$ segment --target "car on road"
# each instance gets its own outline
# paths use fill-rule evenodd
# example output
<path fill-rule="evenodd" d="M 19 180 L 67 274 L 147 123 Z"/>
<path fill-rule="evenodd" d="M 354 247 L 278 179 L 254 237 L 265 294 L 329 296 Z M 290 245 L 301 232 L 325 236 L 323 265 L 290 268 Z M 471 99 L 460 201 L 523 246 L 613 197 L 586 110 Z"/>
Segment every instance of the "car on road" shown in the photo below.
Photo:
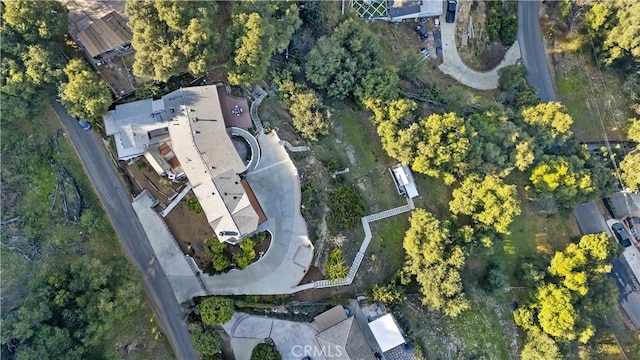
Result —
<path fill-rule="evenodd" d="M 91 125 L 88 121 L 84 120 L 78 120 L 78 123 L 81 128 L 85 131 L 87 131 L 91 129 Z"/>
<path fill-rule="evenodd" d="M 422 26 L 418 25 L 415 30 L 421 37 L 423 41 L 424 40 L 428 38 L 428 33 L 426 29 Z"/>
<path fill-rule="evenodd" d="M 618 222 L 610 226 L 613 231 L 615 236 L 620 244 L 624 247 L 630 247 L 631 245 L 630 237 L 628 233 L 624 227 L 621 223 Z"/>
<path fill-rule="evenodd" d="M 457 2 L 453 0 L 449 0 L 447 3 L 447 9 L 445 19 L 447 23 L 451 23 L 455 22 L 455 16 L 457 4 Z"/>

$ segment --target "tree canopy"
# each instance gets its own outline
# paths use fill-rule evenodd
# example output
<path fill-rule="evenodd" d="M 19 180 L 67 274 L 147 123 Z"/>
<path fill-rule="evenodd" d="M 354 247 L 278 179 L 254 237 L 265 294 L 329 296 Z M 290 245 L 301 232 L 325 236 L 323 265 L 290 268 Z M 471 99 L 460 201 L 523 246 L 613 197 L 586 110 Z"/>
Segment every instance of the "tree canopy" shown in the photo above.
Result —
<path fill-rule="evenodd" d="M 217 330 L 210 326 L 204 326 L 199 323 L 194 323 L 189 326 L 193 344 L 196 351 L 203 356 L 210 356 L 218 354 L 221 350 L 222 344 L 222 340 Z"/>
<path fill-rule="evenodd" d="M 133 71 L 136 76 L 149 76 L 157 80 L 165 81 L 170 77 L 186 70 L 195 75 L 203 74 L 210 66 L 216 55 L 215 51 L 218 41 L 218 36 L 215 31 L 214 25 L 217 20 L 217 3 L 213 1 L 149 1 L 127 0 L 125 10 L 129 20 L 128 24 L 133 33 L 132 44 L 136 50 L 136 54 Z"/>
<path fill-rule="evenodd" d="M 454 235 L 450 231 L 448 222 L 442 222 L 429 213 L 422 209 L 416 209 L 412 214 L 410 221 L 410 226 L 405 235 L 403 246 L 407 254 L 407 261 L 404 270 L 415 277 L 419 285 L 423 304 L 434 310 L 441 311 L 453 318 L 470 306 L 464 295 L 460 271 L 464 264 L 465 258 L 463 249 L 454 243 Z"/>
<path fill-rule="evenodd" d="M 533 169 L 530 178 L 532 186 L 528 188 L 528 194 L 531 199 L 541 204 L 544 209 L 549 213 L 553 213 L 560 208 L 570 208 L 586 200 L 595 190 L 589 173 L 585 168 L 585 162 L 576 156 L 567 157 L 548 155 L 544 155 Z"/>
<path fill-rule="evenodd" d="M 595 333 L 595 328 L 592 324 L 591 317 L 600 315 L 616 303 L 617 288 L 607 276 L 611 269 L 611 261 L 620 254 L 615 240 L 602 233 L 583 236 L 577 244 L 571 244 L 564 250 L 556 253 L 551 261 L 545 281 L 541 281 L 535 290 L 535 294 L 526 304 L 515 311 L 514 316 L 517 324 L 529 332 L 525 346 L 531 358 L 538 358 L 544 353 L 540 346 L 540 342 L 550 344 L 552 340 L 540 335 L 546 334 L 556 341 L 564 343 L 587 343 Z M 555 349 L 551 348 L 555 354 Z"/>
<path fill-rule="evenodd" d="M 234 311 L 234 303 L 232 299 L 221 297 L 207 297 L 200 304 L 200 315 L 204 324 L 208 325 L 217 324 L 223 324 L 229 321 L 233 315 Z"/>
<path fill-rule="evenodd" d="M 632 59 L 636 63 L 640 61 L 640 3 L 633 1 L 616 0 L 618 1 L 593 2 L 585 16 L 585 21 L 588 28 L 596 36 L 601 48 L 604 63 L 610 65 L 616 62 Z"/>
<path fill-rule="evenodd" d="M 265 343 L 260 343 L 254 348 L 251 354 L 251 360 L 280 360 L 283 358 L 278 351 L 275 346 Z"/>
<path fill-rule="evenodd" d="M 265 77 L 267 73 L 271 56 L 284 51 L 288 46 L 292 36 L 302 24 L 297 5 L 291 2 L 265 1 L 243 1 L 234 3 L 234 13 L 232 17 L 232 25 L 228 30 L 228 37 L 232 45 L 233 50 L 227 65 L 229 72 L 229 82 L 235 85 L 252 83 Z"/>
<path fill-rule="evenodd" d="M 466 177 L 459 188 L 453 190 L 453 198 L 449 205 L 450 209 L 453 214 L 462 214 L 470 216 L 475 222 L 487 227 L 489 227 L 502 234 L 510 234 L 509 227 L 515 216 L 520 214 L 520 205 L 517 199 L 517 191 L 515 186 L 506 184 L 499 178 L 494 175 L 486 175 L 483 180 L 477 175 L 473 174 Z"/>
<path fill-rule="evenodd" d="M 341 23 L 334 31 L 330 37 L 324 36 L 319 39 L 313 49 L 309 52 L 305 65 L 305 73 L 307 80 L 321 88 L 326 89 L 328 96 L 340 99 L 344 99 L 351 94 L 362 81 L 369 71 L 378 67 L 381 61 L 380 52 L 377 39 L 364 23 L 358 19 L 350 18 Z"/>
<path fill-rule="evenodd" d="M 100 119 L 102 115 L 106 113 L 112 102 L 111 94 L 105 83 L 80 59 L 74 59 L 69 62 L 64 71 L 68 79 L 68 81 L 60 86 L 60 99 L 62 103 L 67 109 L 70 115 L 92 121 Z"/>

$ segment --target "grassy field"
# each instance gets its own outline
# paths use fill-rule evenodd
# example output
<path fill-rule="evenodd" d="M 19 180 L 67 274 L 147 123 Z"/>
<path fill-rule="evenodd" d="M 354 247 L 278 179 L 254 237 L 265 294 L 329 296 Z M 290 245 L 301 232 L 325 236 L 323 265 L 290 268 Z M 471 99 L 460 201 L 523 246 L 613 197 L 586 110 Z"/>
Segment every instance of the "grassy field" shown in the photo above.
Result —
<path fill-rule="evenodd" d="M 558 92 L 558 100 L 564 103 L 574 120 L 573 129 L 577 137 L 583 141 L 600 141 L 604 139 L 603 127 L 609 140 L 619 140 L 625 138 L 622 130 L 627 118 L 631 115 L 625 95 L 622 90 L 623 78 L 603 67 L 601 73 L 596 66 L 594 56 L 587 36 L 575 33 L 570 33 L 557 38 L 550 49 L 552 53 Z"/>
<path fill-rule="evenodd" d="M 515 324 L 512 319 L 509 306 L 506 302 L 498 302 L 485 295 L 471 295 L 471 307 L 454 319 L 445 317 L 441 314 L 430 312 L 419 306 L 419 299 L 410 299 L 401 306 L 402 313 L 414 330 L 412 337 L 422 345 L 428 359 L 511 359 L 512 344 L 515 340 Z"/>

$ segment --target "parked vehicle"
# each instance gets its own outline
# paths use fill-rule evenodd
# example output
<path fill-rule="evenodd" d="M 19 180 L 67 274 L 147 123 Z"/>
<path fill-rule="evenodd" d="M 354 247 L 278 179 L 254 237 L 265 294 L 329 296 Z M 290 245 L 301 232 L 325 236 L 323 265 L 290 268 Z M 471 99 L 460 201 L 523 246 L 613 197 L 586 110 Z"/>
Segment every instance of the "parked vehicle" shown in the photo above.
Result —
<path fill-rule="evenodd" d="M 626 248 L 631 246 L 631 243 L 630 238 L 628 233 L 624 227 L 621 223 L 616 223 L 611 226 L 611 228 L 614 232 L 614 234 L 621 245 Z"/>
<path fill-rule="evenodd" d="M 84 120 L 79 120 L 78 123 L 81 128 L 85 131 L 87 131 L 91 129 L 91 125 L 88 121 Z"/>
<path fill-rule="evenodd" d="M 455 22 L 455 16 L 457 4 L 455 0 L 449 0 L 447 4 L 447 10 L 445 19 L 447 23 L 451 23 Z"/>
<path fill-rule="evenodd" d="M 422 40 L 424 40 L 428 38 L 428 34 L 427 30 L 423 27 L 419 25 L 417 25 L 415 31 L 421 36 Z"/>

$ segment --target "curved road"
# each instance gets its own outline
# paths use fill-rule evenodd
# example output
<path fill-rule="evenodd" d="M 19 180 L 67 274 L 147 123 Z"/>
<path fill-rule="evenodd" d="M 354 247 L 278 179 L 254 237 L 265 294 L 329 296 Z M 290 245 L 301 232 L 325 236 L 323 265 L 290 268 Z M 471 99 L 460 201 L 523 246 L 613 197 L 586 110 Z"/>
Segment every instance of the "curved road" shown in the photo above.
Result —
<path fill-rule="evenodd" d="M 539 9 L 540 1 L 536 0 L 522 0 L 518 2 L 518 19 L 519 23 L 518 32 L 518 41 L 520 45 L 520 52 L 525 65 L 528 70 L 528 81 L 539 88 L 539 96 L 543 102 L 553 101 L 557 100 L 555 89 L 543 40 L 539 22 Z"/>
<path fill-rule="evenodd" d="M 127 253 L 136 266 L 143 272 L 146 290 L 154 307 L 157 318 L 177 358 L 186 360 L 200 358 L 193 347 L 185 322 L 182 319 L 182 310 L 176 299 L 167 279 L 159 264 L 156 260 L 148 239 L 131 205 L 131 200 L 106 151 L 102 140 L 92 131 L 83 131 L 78 125 L 76 120 L 69 115 L 61 104 L 54 102 L 53 107 L 59 117 L 82 160 L 85 169 Z"/>

